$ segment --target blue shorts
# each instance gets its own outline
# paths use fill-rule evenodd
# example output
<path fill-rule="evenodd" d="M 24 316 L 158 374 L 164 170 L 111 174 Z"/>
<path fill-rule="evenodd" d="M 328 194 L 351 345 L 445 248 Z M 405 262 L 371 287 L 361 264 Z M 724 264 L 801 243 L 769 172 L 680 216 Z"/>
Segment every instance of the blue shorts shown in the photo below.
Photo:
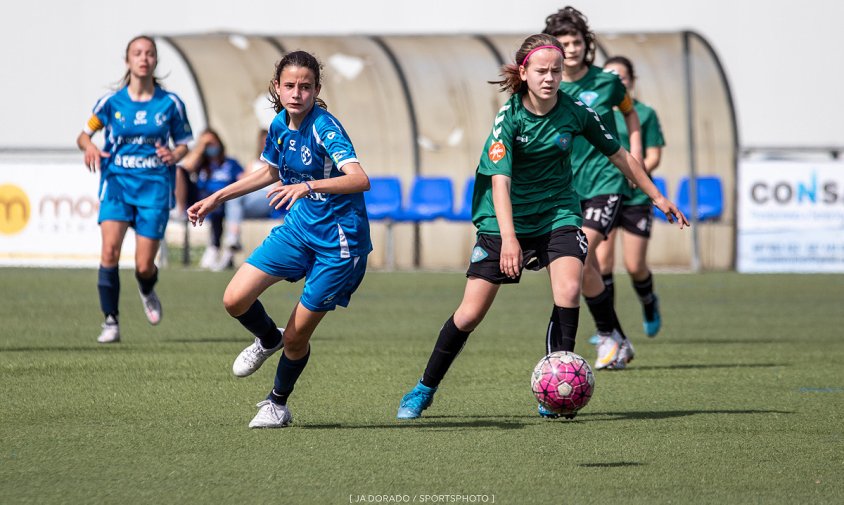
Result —
<path fill-rule="evenodd" d="M 339 248 L 336 255 L 327 255 L 319 253 L 308 247 L 290 233 L 284 225 L 274 228 L 270 234 L 263 242 L 249 257 L 246 262 L 267 274 L 295 282 L 305 277 L 306 281 L 299 301 L 309 310 L 319 312 L 334 310 L 338 306 L 347 307 L 352 294 L 361 284 L 366 270 L 367 256 L 341 258 Z"/>
<path fill-rule="evenodd" d="M 118 199 L 108 198 L 100 201 L 98 223 L 105 221 L 121 221 L 128 222 L 135 230 L 136 234 L 154 240 L 160 240 L 164 238 L 166 226 L 169 219 L 169 210 L 156 208 L 134 206 Z"/>

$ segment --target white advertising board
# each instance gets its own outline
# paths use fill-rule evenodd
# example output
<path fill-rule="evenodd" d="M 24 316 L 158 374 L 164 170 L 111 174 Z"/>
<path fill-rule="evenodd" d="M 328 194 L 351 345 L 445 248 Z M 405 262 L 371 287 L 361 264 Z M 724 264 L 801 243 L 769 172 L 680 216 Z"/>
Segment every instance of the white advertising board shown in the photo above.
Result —
<path fill-rule="evenodd" d="M 99 174 L 91 174 L 85 168 L 80 154 L 73 160 L 0 159 L 0 266 L 95 267 L 99 265 L 101 242 L 100 229 L 97 223 L 99 204 L 97 197 Z M 135 246 L 134 232 L 129 230 L 122 250 L 121 263 L 125 266 L 133 262 Z"/>
<path fill-rule="evenodd" d="M 744 161 L 739 165 L 737 233 L 738 255 L 737 268 L 739 272 L 844 272 L 844 162 Z"/>

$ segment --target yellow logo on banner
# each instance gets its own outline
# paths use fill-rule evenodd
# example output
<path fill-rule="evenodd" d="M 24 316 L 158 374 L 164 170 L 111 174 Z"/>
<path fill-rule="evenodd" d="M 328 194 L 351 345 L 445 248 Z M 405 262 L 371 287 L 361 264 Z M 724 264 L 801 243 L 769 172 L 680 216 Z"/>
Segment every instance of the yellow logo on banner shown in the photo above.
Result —
<path fill-rule="evenodd" d="M 25 228 L 31 215 L 31 207 L 29 199 L 24 191 L 17 186 L 9 184 L 4 184 L 0 186 L 0 233 L 8 235 L 16 234 Z"/>

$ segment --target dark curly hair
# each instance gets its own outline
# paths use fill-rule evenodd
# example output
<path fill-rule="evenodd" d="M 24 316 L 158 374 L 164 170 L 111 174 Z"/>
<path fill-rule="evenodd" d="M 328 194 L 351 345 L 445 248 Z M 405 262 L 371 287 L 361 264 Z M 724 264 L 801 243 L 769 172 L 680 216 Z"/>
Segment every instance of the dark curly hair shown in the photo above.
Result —
<path fill-rule="evenodd" d="M 586 53 L 584 59 L 584 63 L 587 67 L 592 65 L 594 61 L 596 49 L 595 38 L 595 34 L 590 30 L 587 17 L 575 8 L 570 6 L 566 6 L 546 18 L 546 25 L 543 33 L 558 37 L 565 35 L 575 36 L 579 34 L 583 37 L 586 48 Z"/>

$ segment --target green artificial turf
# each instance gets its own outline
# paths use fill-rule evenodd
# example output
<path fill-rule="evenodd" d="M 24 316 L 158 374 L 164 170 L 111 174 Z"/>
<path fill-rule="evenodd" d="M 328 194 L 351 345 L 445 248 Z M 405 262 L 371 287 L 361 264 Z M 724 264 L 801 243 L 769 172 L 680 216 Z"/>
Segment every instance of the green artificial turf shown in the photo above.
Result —
<path fill-rule="evenodd" d="M 456 309 L 466 280 L 461 273 L 369 273 L 349 308 L 328 314 L 313 338 L 311 359 L 289 402 L 295 425 L 284 430 L 249 430 L 246 426 L 273 383 L 275 357 L 250 378 L 237 379 L 230 373 L 232 360 L 252 339 L 222 308 L 221 295 L 231 275 L 171 268 L 162 272 L 158 289 L 166 310 L 161 326 L 151 328 L 143 317 L 131 269 L 122 271 L 121 344 L 97 345 L 100 320 L 94 270 L 0 269 L 0 504 L 179 503 L 276 504 L 415 503 L 574 504 L 595 503 L 844 503 L 844 275 L 656 274 L 664 321 L 663 332 L 654 340 L 642 336 L 640 307 L 625 275 L 616 274 L 617 307 L 621 321 L 636 345 L 637 356 L 627 371 L 598 371 L 593 401 L 572 421 L 539 419 L 529 387 L 531 370 L 544 352 L 544 333 L 552 305 L 546 274 L 528 272 L 520 285 L 504 287 L 486 320 L 472 336 L 421 420 L 400 422 L 395 419 L 398 401 L 420 376 L 442 322 Z M 284 325 L 302 285 L 280 283 L 261 299 L 279 325 Z M 596 354 L 587 341 L 594 327 L 586 306 L 582 308 L 577 351 L 593 363 Z"/>

